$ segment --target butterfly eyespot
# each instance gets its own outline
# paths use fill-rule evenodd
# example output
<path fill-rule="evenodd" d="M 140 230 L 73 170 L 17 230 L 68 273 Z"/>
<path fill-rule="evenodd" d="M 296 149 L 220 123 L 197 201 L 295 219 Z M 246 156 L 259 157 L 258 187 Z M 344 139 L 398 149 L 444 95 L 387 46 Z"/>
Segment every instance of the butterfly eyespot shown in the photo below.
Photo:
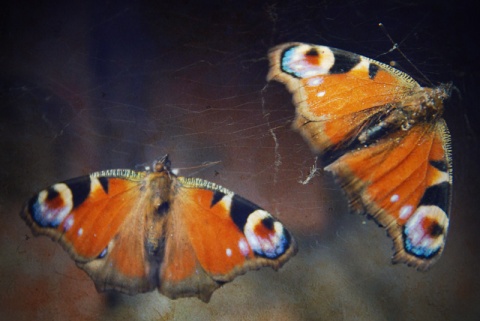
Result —
<path fill-rule="evenodd" d="M 34 199 L 33 197 L 29 204 L 29 211 L 34 221 L 41 226 L 58 227 L 71 211 L 73 207 L 73 199 L 72 192 L 66 184 L 62 183 L 58 183 L 47 189 L 42 191 Z"/>
<path fill-rule="evenodd" d="M 428 206 L 420 206 L 408 220 L 404 226 L 403 233 L 405 248 L 407 251 L 418 257 L 425 258 L 433 257 L 442 248 L 445 237 L 445 231 L 448 224 L 448 219 L 444 211 L 436 206 L 430 205 Z"/>
<path fill-rule="evenodd" d="M 244 233 L 251 248 L 255 254 L 261 256 L 269 258 L 275 258 L 284 253 L 289 243 L 289 238 L 288 233 L 280 222 L 276 221 L 264 210 L 257 210 L 249 215 L 244 229 Z"/>

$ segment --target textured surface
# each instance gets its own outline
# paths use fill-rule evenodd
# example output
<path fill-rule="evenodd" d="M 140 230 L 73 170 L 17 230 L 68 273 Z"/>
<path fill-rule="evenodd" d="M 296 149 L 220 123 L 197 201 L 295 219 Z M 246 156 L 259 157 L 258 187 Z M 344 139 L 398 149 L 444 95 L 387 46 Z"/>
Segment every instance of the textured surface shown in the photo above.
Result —
<path fill-rule="evenodd" d="M 3 101 L 0 110 L 0 218 L 0 315 L 7 320 L 191 320 L 193 315 L 199 319 L 370 320 L 478 320 L 480 303 L 478 191 L 479 181 L 478 131 L 478 99 L 472 85 L 478 83 L 477 41 L 463 32 L 473 32 L 477 28 L 451 24 L 444 21 L 476 21 L 463 17 L 465 8 L 447 3 L 426 1 L 416 4 L 373 7 L 364 2 L 295 2 L 288 6 L 261 2 L 236 2 L 205 6 L 177 1 L 173 4 L 88 4 L 78 1 L 66 5 L 8 4 L 1 13 L 0 92 Z M 406 266 L 390 266 L 391 240 L 371 222 L 348 213 L 347 202 L 329 173 L 322 172 L 306 185 L 297 183 L 307 177 L 314 158 L 302 138 L 290 128 L 295 113 L 290 96 L 281 84 L 269 84 L 265 91 L 268 48 L 288 40 L 320 43 L 352 51 L 387 63 L 396 59 L 414 78 L 419 76 L 398 53 L 377 57 L 393 46 L 376 25 L 384 23 L 411 60 L 436 83 L 452 80 L 462 93 L 462 102 L 455 96 L 446 106 L 445 118 L 452 133 L 454 158 L 454 200 L 448 241 L 442 257 L 432 269 L 424 274 Z M 225 186 L 273 213 L 296 236 L 300 252 L 277 273 L 269 269 L 244 275 L 215 292 L 208 306 L 197 299 L 169 300 L 155 292 L 136 296 L 98 294 L 87 275 L 78 269 L 62 248 L 45 237 L 35 238 L 18 215 L 25 201 L 36 192 L 53 183 L 102 169 L 131 167 L 168 154 L 182 175 L 199 177 Z M 204 162 L 222 162 L 200 167 Z"/>

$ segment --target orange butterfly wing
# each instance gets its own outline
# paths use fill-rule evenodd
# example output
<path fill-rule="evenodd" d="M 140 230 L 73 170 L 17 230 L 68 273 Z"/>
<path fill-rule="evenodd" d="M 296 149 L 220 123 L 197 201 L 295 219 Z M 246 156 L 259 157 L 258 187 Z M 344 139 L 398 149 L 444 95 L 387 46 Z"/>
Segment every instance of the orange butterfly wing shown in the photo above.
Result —
<path fill-rule="evenodd" d="M 76 262 L 94 281 L 98 291 L 114 289 L 131 294 L 152 290 L 156 287 L 152 282 L 151 268 L 140 231 L 144 230 L 150 208 L 141 208 L 149 205 L 142 200 L 144 180 L 144 173 L 127 170 L 115 170 L 100 172 L 56 184 L 42 191 L 30 200 L 22 212 L 23 217 L 36 235 L 47 235 L 62 245 Z"/>
<path fill-rule="evenodd" d="M 296 251 L 295 242 L 283 225 L 262 209 L 222 187 L 200 179 L 177 177 L 170 172 L 168 157 L 156 163 L 154 172 L 138 172 L 127 170 L 114 170 L 98 172 L 88 176 L 56 184 L 33 197 L 21 214 L 35 233 L 47 235 L 62 244 L 79 266 L 89 274 L 99 291 L 116 290 L 131 294 L 158 289 L 170 298 L 197 296 L 207 302 L 213 291 L 224 283 L 249 270 L 268 265 L 278 270 Z M 244 226 L 237 221 L 246 219 Z"/>
<path fill-rule="evenodd" d="M 368 148 L 353 151 L 345 154 L 325 168 L 335 174 L 348 196 L 351 206 L 359 212 L 365 212 L 372 216 L 380 225 L 385 227 L 394 241 L 395 254 L 393 258 L 394 262 L 404 262 L 424 271 L 439 258 L 443 250 L 448 230 L 451 192 L 451 175 L 448 169 L 450 161 L 444 146 L 448 146 L 449 141 L 445 124 L 440 121 L 434 125 L 416 126 L 409 131 L 408 135 L 394 134 L 388 139 Z"/>
<path fill-rule="evenodd" d="M 169 296 L 187 296 L 200 294 L 202 299 L 207 301 L 212 292 L 224 283 L 232 280 L 238 275 L 265 266 L 269 266 L 275 269 L 280 268 L 296 251 L 294 240 L 282 224 L 261 208 L 226 189 L 210 182 L 195 178 L 178 177 L 177 190 L 167 231 L 176 231 L 181 230 L 185 232 L 171 235 L 166 244 L 165 258 L 160 274 L 163 281 L 161 291 Z M 186 253 L 179 257 L 178 252 Z"/>
<path fill-rule="evenodd" d="M 295 43 L 289 43 L 273 48 L 270 52 L 270 70 L 267 79 L 285 83 L 289 91 L 293 93 L 293 100 L 297 108 L 297 115 L 294 126 L 302 133 L 315 151 L 322 152 L 356 136 L 360 128 L 374 115 L 386 107 L 402 101 L 421 87 L 411 77 L 388 66 L 364 57 L 340 50 L 323 46 L 317 46 Z"/>
<path fill-rule="evenodd" d="M 331 164 L 325 168 L 336 175 L 347 195 L 351 205 L 357 211 L 367 213 L 386 229 L 394 241 L 395 253 L 393 262 L 403 262 L 425 270 L 438 258 L 443 250 L 448 227 L 451 195 L 451 166 L 448 131 L 444 122 L 440 117 L 443 110 L 443 100 L 449 96 L 449 85 L 432 88 L 423 88 L 409 76 L 389 66 L 359 55 L 333 48 L 297 43 L 288 43 L 274 48 L 269 52 L 270 64 L 269 80 L 273 79 L 284 83 L 293 94 L 297 112 L 294 126 L 307 140 L 314 151 L 323 154 L 325 161 Z"/>

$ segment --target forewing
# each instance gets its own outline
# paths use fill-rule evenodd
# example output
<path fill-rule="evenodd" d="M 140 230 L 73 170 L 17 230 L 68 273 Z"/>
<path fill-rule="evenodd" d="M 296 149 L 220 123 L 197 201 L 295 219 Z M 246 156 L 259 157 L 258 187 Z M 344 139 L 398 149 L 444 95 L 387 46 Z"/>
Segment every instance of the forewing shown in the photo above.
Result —
<path fill-rule="evenodd" d="M 101 176 L 97 173 L 56 184 L 40 192 L 29 201 L 22 212 L 22 216 L 35 234 L 48 236 L 60 243 L 81 268 L 85 270 L 94 281 L 98 291 L 113 289 L 131 294 L 150 290 L 156 286 L 152 281 L 151 269 L 145 250 L 145 232 L 146 216 L 151 212 L 143 186 L 145 182 L 143 178 L 126 175 L 122 177 Z"/>
<path fill-rule="evenodd" d="M 371 117 L 389 108 L 394 108 L 396 103 L 401 101 L 420 88 L 419 84 L 406 74 L 379 62 L 353 53 L 329 47 L 295 43 L 288 43 L 272 48 L 269 53 L 270 69 L 267 80 L 276 80 L 286 85 L 288 89 L 293 95 L 293 100 L 296 107 L 296 117 L 294 126 L 306 139 L 315 151 L 322 153 L 355 138 Z"/>

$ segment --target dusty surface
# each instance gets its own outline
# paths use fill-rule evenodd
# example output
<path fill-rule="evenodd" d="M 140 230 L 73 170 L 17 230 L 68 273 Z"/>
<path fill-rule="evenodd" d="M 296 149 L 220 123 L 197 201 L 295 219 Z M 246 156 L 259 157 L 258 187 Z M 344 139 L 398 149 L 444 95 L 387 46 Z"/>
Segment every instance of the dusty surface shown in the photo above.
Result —
<path fill-rule="evenodd" d="M 205 6 L 183 3 L 174 5 L 142 4 L 77 4 L 43 6 L 9 5 L 2 14 L 1 90 L 0 125 L 0 218 L 0 319 L 7 320 L 178 320 L 206 319 L 237 320 L 247 319 L 310 320 L 478 320 L 480 303 L 478 191 L 479 182 L 478 131 L 478 93 L 468 92 L 475 80 L 475 66 L 467 65 L 474 55 L 474 41 L 462 33 L 470 30 L 462 25 L 445 27 L 444 22 L 463 14 L 458 7 L 432 7 L 426 2 L 417 6 L 373 7 L 364 2 L 306 3 L 300 1 L 287 6 L 265 2 L 231 3 Z M 411 60 L 435 82 L 453 80 L 464 98 L 453 97 L 445 117 L 453 135 L 455 175 L 454 200 L 450 232 L 443 258 L 426 274 L 407 267 L 390 265 L 392 243 L 374 223 L 348 213 L 345 199 L 328 173 L 322 172 L 305 186 L 297 182 L 306 178 L 315 159 L 302 139 L 289 128 L 295 112 L 289 95 L 280 84 L 266 85 L 268 47 L 286 41 L 306 41 L 339 47 L 373 57 L 391 48 L 391 44 L 375 24 L 385 22 L 396 41 L 407 40 L 401 45 Z M 135 296 L 97 294 L 91 281 L 58 245 L 45 238 L 34 238 L 18 214 L 25 201 L 36 191 L 58 181 L 107 168 L 130 168 L 168 153 L 183 175 L 200 177 L 216 182 L 261 205 L 282 220 L 299 242 L 300 252 L 277 273 L 269 269 L 247 273 L 215 292 L 209 305 L 195 299 L 169 300 L 156 292 Z M 378 57 L 385 63 L 399 55 Z M 199 167 L 203 163 L 222 161 L 218 164 Z M 400 57 L 401 66 L 412 68 Z"/>

